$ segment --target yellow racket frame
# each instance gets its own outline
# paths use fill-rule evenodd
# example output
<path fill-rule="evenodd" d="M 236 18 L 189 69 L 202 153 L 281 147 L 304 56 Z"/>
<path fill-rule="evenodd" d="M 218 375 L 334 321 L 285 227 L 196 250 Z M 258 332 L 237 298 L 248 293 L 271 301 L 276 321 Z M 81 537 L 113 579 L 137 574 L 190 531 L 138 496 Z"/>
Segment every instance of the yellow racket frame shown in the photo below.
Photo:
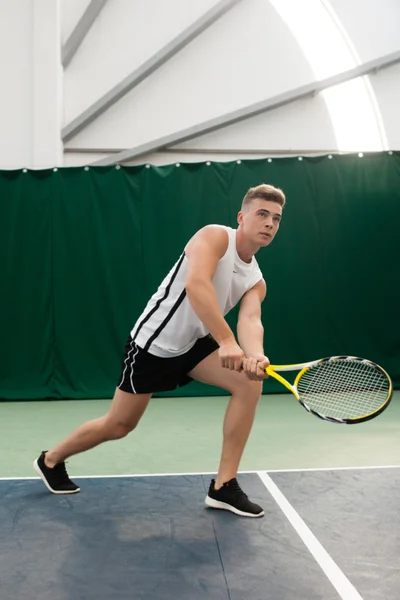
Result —
<path fill-rule="evenodd" d="M 294 385 L 290 384 L 285 378 L 275 371 L 275 369 L 280 369 L 287 367 L 289 365 L 270 365 L 265 368 L 265 372 L 270 376 L 271 376 L 277 380 L 285 387 L 295 396 L 297 400 L 301 400 L 297 390 L 297 383 L 303 373 L 307 371 L 311 367 L 308 367 L 301 369 L 297 376 L 295 380 Z M 291 370 L 296 370 L 296 365 L 290 365 L 294 368 Z"/>

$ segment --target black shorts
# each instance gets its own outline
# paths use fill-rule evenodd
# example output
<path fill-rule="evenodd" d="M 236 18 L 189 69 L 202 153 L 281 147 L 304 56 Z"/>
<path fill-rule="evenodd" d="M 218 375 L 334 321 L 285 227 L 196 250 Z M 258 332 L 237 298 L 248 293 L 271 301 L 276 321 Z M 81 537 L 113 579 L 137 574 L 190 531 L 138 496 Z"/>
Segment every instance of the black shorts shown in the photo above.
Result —
<path fill-rule="evenodd" d="M 208 334 L 206 337 L 199 339 L 189 351 L 182 355 L 169 358 L 163 358 L 153 355 L 139 347 L 130 336 L 126 342 L 124 359 L 118 386 L 122 391 L 139 394 L 174 390 L 191 382 L 192 378 L 186 374 L 219 347 L 217 342 Z"/>

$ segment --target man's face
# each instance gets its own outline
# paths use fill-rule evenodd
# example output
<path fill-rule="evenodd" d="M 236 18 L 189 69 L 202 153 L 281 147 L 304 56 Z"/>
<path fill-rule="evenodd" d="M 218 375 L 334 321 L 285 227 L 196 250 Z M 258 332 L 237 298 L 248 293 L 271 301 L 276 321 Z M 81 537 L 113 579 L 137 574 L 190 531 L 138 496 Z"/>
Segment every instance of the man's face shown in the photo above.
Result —
<path fill-rule="evenodd" d="M 240 211 L 238 215 L 238 223 L 242 226 L 244 234 L 248 240 L 260 246 L 266 246 L 270 244 L 274 238 L 278 230 L 282 216 L 282 207 L 276 202 L 256 198 L 251 201 L 244 211 Z"/>

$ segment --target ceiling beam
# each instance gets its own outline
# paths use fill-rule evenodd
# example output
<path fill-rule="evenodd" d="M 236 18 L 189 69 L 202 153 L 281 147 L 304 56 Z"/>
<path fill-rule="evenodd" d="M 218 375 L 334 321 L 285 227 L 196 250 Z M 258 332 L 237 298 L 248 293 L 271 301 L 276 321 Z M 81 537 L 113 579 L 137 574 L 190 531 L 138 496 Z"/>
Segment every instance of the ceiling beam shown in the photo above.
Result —
<path fill-rule="evenodd" d="M 312 96 L 326 89 L 371 73 L 375 73 L 381 69 L 386 68 L 400 62 L 400 50 L 363 64 L 334 76 L 296 88 L 284 93 L 201 123 L 191 127 L 159 138 L 120 152 L 112 154 L 93 163 L 93 165 L 109 165 L 124 162 L 163 148 L 181 143 L 217 130 L 257 115 L 280 107 L 304 98 Z"/>
<path fill-rule="evenodd" d="M 247 149 L 239 148 L 235 149 L 231 148 L 183 148 L 181 149 L 173 147 L 174 148 L 162 148 L 163 154 L 177 154 L 182 155 L 186 154 L 217 155 L 233 155 L 237 156 L 252 155 L 270 157 L 277 155 L 283 155 L 288 156 L 293 155 L 297 156 L 299 155 L 303 156 L 310 155 L 336 153 L 338 149 L 330 148 L 322 148 L 306 149 L 302 148 L 288 149 L 263 148 Z M 101 148 L 82 148 L 68 147 L 64 149 L 64 154 L 75 154 L 79 155 L 92 154 L 107 154 L 121 152 L 123 149 Z M 354 153 L 354 151 L 341 151 L 341 154 L 350 153 Z"/>
<path fill-rule="evenodd" d="M 165 63 L 173 56 L 214 23 L 228 11 L 242 0 L 220 0 L 217 4 L 204 14 L 159 51 L 146 61 L 137 69 L 130 74 L 72 121 L 62 130 L 62 138 L 64 143 L 68 141 L 76 135 L 135 87 Z"/>
<path fill-rule="evenodd" d="M 91 1 L 69 37 L 62 48 L 61 55 L 62 65 L 65 69 L 69 64 L 95 21 L 108 0 L 91 0 Z"/>

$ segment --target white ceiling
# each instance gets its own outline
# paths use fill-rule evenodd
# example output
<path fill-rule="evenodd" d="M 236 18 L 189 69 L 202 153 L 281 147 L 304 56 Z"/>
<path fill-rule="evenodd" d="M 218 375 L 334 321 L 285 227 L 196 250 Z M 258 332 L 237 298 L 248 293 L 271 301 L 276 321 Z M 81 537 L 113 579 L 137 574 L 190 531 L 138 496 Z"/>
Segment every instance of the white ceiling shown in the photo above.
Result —
<path fill-rule="evenodd" d="M 199 152 L 214 152 L 223 158 L 242 151 L 256 154 L 310 152 L 376 150 L 400 147 L 400 126 L 397 114 L 400 103 L 400 64 L 371 73 L 357 84 L 337 86 L 334 92 L 319 93 L 258 114 L 202 135 L 202 125 L 213 119 L 223 120 L 225 116 L 282 94 L 295 92 L 298 88 L 396 52 L 400 51 L 400 1 L 393 0 L 301 0 L 301 14 L 299 0 L 241 0 L 204 31 L 96 118 L 90 119 L 83 129 L 65 143 L 65 164 L 82 164 L 110 155 L 123 162 L 114 152 L 146 146 L 149 150 L 125 159 L 127 163 L 164 160 L 169 147 L 180 160 L 199 160 Z M 64 127 L 68 126 L 108 92 L 152 57 L 209 10 L 219 4 L 216 0 L 146 0 L 108 0 L 64 72 L 64 96 L 63 117 Z M 85 10 L 91 4 L 89 0 L 61 0 L 63 43 L 67 41 Z M 188 141 L 181 143 L 177 131 L 199 129 Z M 161 138 L 166 136 L 173 140 L 163 147 Z"/>

